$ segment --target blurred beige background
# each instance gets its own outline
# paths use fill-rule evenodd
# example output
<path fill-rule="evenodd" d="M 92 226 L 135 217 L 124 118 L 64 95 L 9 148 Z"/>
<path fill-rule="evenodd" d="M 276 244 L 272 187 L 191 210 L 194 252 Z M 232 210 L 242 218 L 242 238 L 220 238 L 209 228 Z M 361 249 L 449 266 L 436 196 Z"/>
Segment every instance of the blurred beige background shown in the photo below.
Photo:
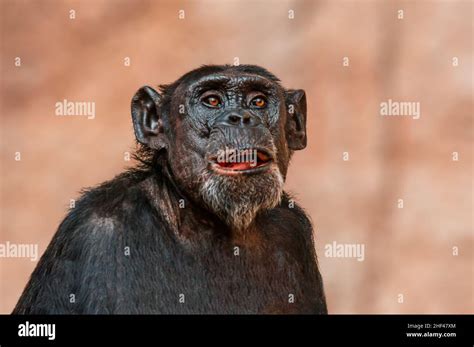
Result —
<path fill-rule="evenodd" d="M 295 154 L 286 186 L 309 212 L 315 226 L 316 245 L 331 313 L 474 313 L 473 284 L 472 118 L 473 114 L 472 23 L 472 1 L 416 1 L 402 2 L 362 1 L 114 1 L 23 1 L 1 0 L 1 156 L 0 243 L 36 243 L 42 254 L 67 210 L 70 199 L 77 197 L 80 189 L 111 178 L 133 162 L 124 161 L 124 153 L 135 148 L 129 109 L 131 97 L 140 86 L 171 82 L 189 70 L 206 63 L 233 63 L 236 56 L 242 64 L 260 64 L 279 76 L 287 88 L 305 88 L 308 98 L 308 148 Z M 10 313 L 36 264 L 28 259 L 0 258 L 0 313 Z M 380 116 L 379 104 L 387 99 L 421 102 L 421 118 Z M 55 103 L 63 100 L 96 102 L 96 118 L 55 116 Z M 325 257 L 325 245 L 334 242 L 364 244 L 365 260 Z M 452 161 L 452 152 L 459 152 L 459 161 Z M 21 57 L 21 67 L 15 66 L 15 57 Z M 404 199 L 404 209 L 398 208 L 398 199 Z M 124 58 L 130 57 L 131 66 L 124 66 Z M 343 57 L 349 57 L 349 66 L 343 66 Z M 21 161 L 15 161 L 15 152 L 21 152 Z M 343 161 L 343 152 L 349 152 L 349 161 Z M 288 19 L 290 10 L 294 10 L 294 19 Z M 458 247 L 459 255 L 453 255 L 453 247 Z M 401 8 L 405 18 L 397 19 Z M 71 9 L 77 18 L 69 19 Z M 185 18 L 177 18 L 183 9 Z M 453 57 L 460 63 L 453 67 Z"/>

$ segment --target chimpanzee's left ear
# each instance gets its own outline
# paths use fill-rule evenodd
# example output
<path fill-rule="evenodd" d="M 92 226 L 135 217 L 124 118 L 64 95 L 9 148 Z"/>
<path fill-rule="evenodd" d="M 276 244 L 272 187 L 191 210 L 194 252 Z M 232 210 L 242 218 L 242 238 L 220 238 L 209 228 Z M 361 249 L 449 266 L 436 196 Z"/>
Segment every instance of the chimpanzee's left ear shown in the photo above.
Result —
<path fill-rule="evenodd" d="M 307 143 L 306 126 L 307 107 L 305 91 L 300 89 L 298 90 L 287 90 L 286 95 L 286 103 L 288 116 L 286 126 L 286 136 L 289 149 L 294 150 L 300 150 L 305 148 Z"/>

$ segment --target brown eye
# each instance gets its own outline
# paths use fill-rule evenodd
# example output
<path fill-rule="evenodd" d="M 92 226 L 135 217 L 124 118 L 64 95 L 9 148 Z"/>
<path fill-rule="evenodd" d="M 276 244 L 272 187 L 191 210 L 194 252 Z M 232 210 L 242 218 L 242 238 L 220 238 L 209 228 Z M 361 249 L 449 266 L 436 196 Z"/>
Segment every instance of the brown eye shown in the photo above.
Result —
<path fill-rule="evenodd" d="M 253 99 L 252 98 L 251 105 L 256 107 L 261 108 L 265 107 L 267 103 L 265 99 L 261 97 L 257 97 Z"/>
<path fill-rule="evenodd" d="M 213 108 L 220 107 L 221 103 L 221 101 L 219 97 L 214 95 L 210 95 L 212 96 L 208 96 L 203 99 L 203 103 L 208 106 Z"/>

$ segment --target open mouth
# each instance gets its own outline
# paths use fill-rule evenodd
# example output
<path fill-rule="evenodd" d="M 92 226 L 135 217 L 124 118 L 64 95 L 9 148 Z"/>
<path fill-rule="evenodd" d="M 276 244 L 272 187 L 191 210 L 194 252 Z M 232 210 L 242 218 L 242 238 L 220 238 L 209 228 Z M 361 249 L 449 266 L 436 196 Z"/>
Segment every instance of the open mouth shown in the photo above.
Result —
<path fill-rule="evenodd" d="M 246 149 L 244 150 L 231 150 L 223 151 L 218 155 L 210 158 L 211 167 L 216 171 L 225 174 L 252 173 L 261 172 L 268 168 L 273 160 L 272 155 L 267 151 L 263 149 Z"/>

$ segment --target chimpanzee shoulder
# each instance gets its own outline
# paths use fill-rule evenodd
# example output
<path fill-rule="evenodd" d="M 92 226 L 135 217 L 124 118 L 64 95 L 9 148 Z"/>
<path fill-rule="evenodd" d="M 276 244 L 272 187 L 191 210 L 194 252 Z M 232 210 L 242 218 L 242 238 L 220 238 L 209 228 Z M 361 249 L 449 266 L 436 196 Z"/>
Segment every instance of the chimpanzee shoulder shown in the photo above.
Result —
<path fill-rule="evenodd" d="M 137 245 L 137 241 L 145 243 L 150 242 L 150 237 L 160 236 L 160 230 L 165 224 L 161 216 L 152 205 L 146 193 L 146 181 L 157 178 L 146 170 L 131 169 L 96 187 L 85 190 L 61 223 L 31 276 L 30 280 L 13 313 L 18 314 L 108 313 L 116 312 L 122 304 L 118 290 L 124 287 L 120 272 L 127 266 L 127 252 L 135 252 L 142 245 Z"/>
<path fill-rule="evenodd" d="M 293 253 L 298 258 L 305 258 L 309 254 L 311 259 L 316 257 L 314 250 L 314 239 L 312 223 L 306 212 L 294 199 L 289 193 L 283 192 L 281 203 L 274 208 L 263 212 L 257 218 L 256 223 L 260 230 L 266 234 L 267 238 L 283 249 L 286 249 Z"/>

